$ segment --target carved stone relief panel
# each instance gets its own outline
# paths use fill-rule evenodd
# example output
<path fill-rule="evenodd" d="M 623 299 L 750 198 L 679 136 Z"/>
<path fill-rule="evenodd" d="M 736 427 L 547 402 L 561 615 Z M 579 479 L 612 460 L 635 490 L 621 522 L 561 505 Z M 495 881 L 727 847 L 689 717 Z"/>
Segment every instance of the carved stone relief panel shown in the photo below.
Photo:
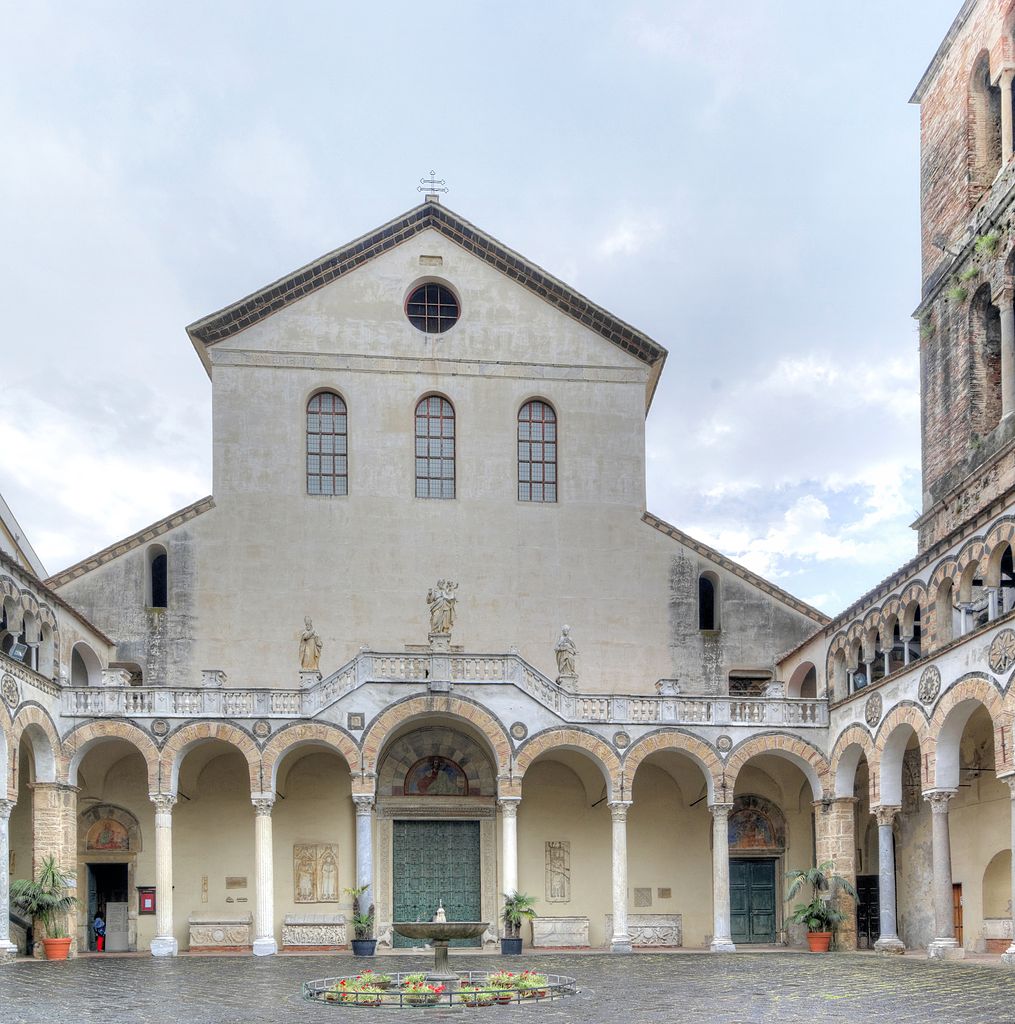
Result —
<path fill-rule="evenodd" d="M 546 841 L 545 846 L 545 898 L 547 902 L 566 903 L 571 900 L 571 873 L 570 842 L 566 840 L 560 841 Z"/>
<path fill-rule="evenodd" d="M 294 844 L 293 853 L 294 903 L 339 902 L 338 871 L 338 844 L 322 844 Z"/>

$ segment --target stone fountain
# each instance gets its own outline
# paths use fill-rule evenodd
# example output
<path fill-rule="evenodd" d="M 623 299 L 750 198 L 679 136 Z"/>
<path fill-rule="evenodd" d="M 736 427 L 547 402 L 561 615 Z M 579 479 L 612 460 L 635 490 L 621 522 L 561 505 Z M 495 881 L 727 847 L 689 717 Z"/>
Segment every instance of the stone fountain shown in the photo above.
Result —
<path fill-rule="evenodd" d="M 449 942 L 454 939 L 465 939 L 479 937 L 488 927 L 488 922 L 448 922 L 441 900 L 433 920 L 429 922 L 397 922 L 392 924 L 393 930 L 408 938 L 425 940 L 431 943 L 434 949 L 434 966 L 432 971 L 427 974 L 426 980 L 428 984 L 444 986 L 447 991 L 457 991 L 460 986 L 460 980 L 457 974 L 450 968 L 448 956 Z"/>

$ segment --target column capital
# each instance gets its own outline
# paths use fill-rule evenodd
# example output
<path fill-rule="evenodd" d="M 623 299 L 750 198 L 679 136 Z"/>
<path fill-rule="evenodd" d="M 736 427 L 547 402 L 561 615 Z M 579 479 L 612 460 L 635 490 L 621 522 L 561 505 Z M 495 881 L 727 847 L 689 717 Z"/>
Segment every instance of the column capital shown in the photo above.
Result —
<path fill-rule="evenodd" d="M 1015 305 L 1015 287 L 1010 281 L 1006 281 L 991 292 L 991 302 L 998 307 L 1010 309 Z"/>
<path fill-rule="evenodd" d="M 922 795 L 924 800 L 929 801 L 933 814 L 947 814 L 949 801 L 957 795 L 957 790 L 953 789 L 934 789 L 936 790 L 925 791 Z"/>
<path fill-rule="evenodd" d="M 708 805 L 709 811 L 715 819 L 727 818 L 733 809 L 734 805 L 732 802 L 728 803 L 715 802 Z"/>
<path fill-rule="evenodd" d="M 518 806 L 521 801 L 521 797 L 499 797 L 497 802 L 503 816 L 508 817 L 515 817 L 517 814 Z"/>
<path fill-rule="evenodd" d="M 1015 77 L 1015 64 L 1007 63 L 1000 68 L 995 83 L 1001 86 L 1010 85 Z"/>
<path fill-rule="evenodd" d="M 829 794 L 822 797 L 822 799 L 812 801 L 812 806 L 817 810 L 828 811 L 835 805 L 847 805 L 854 806 L 859 803 L 859 798 L 854 796 L 846 796 L 842 797 Z"/>
<path fill-rule="evenodd" d="M 176 794 L 154 793 L 149 793 L 149 800 L 154 804 L 157 811 L 163 813 L 171 813 L 172 810 L 178 799 Z"/>
<path fill-rule="evenodd" d="M 0 821 L 5 821 L 9 818 L 15 806 L 16 802 L 8 799 L 0 799 Z"/>
<path fill-rule="evenodd" d="M 272 812 L 275 801 L 274 795 L 269 795 L 261 794 L 256 796 L 252 796 L 251 801 L 257 816 L 270 816 Z"/>
<path fill-rule="evenodd" d="M 883 805 L 871 807 L 871 813 L 875 818 L 878 826 L 892 826 L 896 817 L 901 811 L 901 805 Z"/>
<path fill-rule="evenodd" d="M 370 794 L 353 794 L 352 797 L 355 807 L 355 811 L 358 816 L 365 816 L 371 814 L 374 806 L 374 797 Z"/>
<path fill-rule="evenodd" d="M 632 801 L 610 801 L 608 804 L 614 822 L 626 822 L 629 808 L 631 807 Z"/>

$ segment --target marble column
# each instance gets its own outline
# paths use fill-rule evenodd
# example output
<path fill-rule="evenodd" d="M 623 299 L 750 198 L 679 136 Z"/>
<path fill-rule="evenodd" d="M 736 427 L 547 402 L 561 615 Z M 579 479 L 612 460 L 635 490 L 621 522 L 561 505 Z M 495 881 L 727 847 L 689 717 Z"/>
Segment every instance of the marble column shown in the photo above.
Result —
<path fill-rule="evenodd" d="M 1007 67 L 1001 70 L 999 81 L 1001 96 L 1001 133 L 1002 167 L 1006 166 L 1012 158 L 1013 152 L 1013 129 L 1012 82 L 1015 75 L 1015 68 Z"/>
<path fill-rule="evenodd" d="M 274 803 L 274 795 L 260 794 L 252 798 L 255 814 L 255 904 L 253 954 L 257 956 L 274 955 L 278 950 L 274 935 L 274 896 L 272 814 Z"/>
<path fill-rule="evenodd" d="M 1015 775 L 1010 775 L 1001 780 L 1008 784 L 1011 792 L 1010 815 L 1010 834 L 1012 855 L 1011 862 L 1011 892 L 1015 896 Z M 1015 966 L 1015 942 L 1014 940 L 1007 950 L 1002 954 L 1001 959 L 1004 963 L 1010 966 Z M 1015 935 L 1015 898 L 1012 902 L 1013 928 L 1013 935 Z"/>
<path fill-rule="evenodd" d="M 913 637 L 902 637 L 903 649 L 903 662 L 904 666 L 909 666 L 911 659 L 911 647 L 910 647 Z"/>
<path fill-rule="evenodd" d="M 173 911 L 173 888 L 172 811 L 177 799 L 176 794 L 150 794 L 150 798 L 155 806 L 155 870 L 156 892 L 156 936 L 151 940 L 150 948 L 152 955 L 158 957 L 172 957 L 178 954 L 178 944 L 173 933 L 174 920 Z"/>
<path fill-rule="evenodd" d="M 632 953 L 631 939 L 628 929 L 628 908 L 627 897 L 628 875 L 627 852 L 627 817 L 630 801 L 614 801 L 609 803 L 612 817 L 612 885 L 613 931 L 610 943 L 612 953 Z"/>
<path fill-rule="evenodd" d="M 905 946 L 897 935 L 896 876 L 893 828 L 895 818 L 902 808 L 898 806 L 884 805 L 872 808 L 878 826 L 880 935 L 874 948 L 880 952 L 890 954 L 901 954 L 905 952 Z"/>
<path fill-rule="evenodd" d="M 10 941 L 9 934 L 9 819 L 14 806 L 14 801 L 0 799 L 0 965 L 14 961 L 17 947 Z"/>
<path fill-rule="evenodd" d="M 712 831 L 713 881 L 713 936 L 709 950 L 714 953 L 724 953 L 735 952 L 736 948 L 731 937 L 730 910 L 730 886 L 728 820 L 733 804 L 709 804 L 709 809 L 713 817 Z"/>
<path fill-rule="evenodd" d="M 356 813 L 356 888 L 367 887 L 360 899 L 360 905 L 364 913 L 374 903 L 373 888 L 373 821 L 374 799 L 371 794 L 357 794 L 353 796 Z"/>
<path fill-rule="evenodd" d="M 999 310 L 1001 334 L 1001 414 L 1003 418 L 1015 413 L 1015 294 L 1011 287 L 1006 287 L 993 297 Z"/>
<path fill-rule="evenodd" d="M 958 945 L 954 932 L 953 889 L 950 853 L 949 803 L 957 791 L 953 789 L 939 789 L 922 794 L 931 805 L 932 817 L 933 895 L 934 902 L 935 938 L 927 947 L 928 957 L 960 959 L 964 957 L 964 949 Z"/>
<path fill-rule="evenodd" d="M 517 829 L 517 813 L 520 797 L 505 797 L 498 800 L 501 811 L 502 845 L 502 891 L 506 894 L 516 892 L 518 888 L 518 852 Z"/>

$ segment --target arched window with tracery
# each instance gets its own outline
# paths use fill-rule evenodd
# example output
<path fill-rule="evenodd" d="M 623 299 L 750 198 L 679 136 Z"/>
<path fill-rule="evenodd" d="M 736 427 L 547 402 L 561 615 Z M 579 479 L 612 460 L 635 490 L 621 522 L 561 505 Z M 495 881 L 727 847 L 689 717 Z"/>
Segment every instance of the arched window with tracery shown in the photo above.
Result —
<path fill-rule="evenodd" d="M 348 491 L 347 412 L 345 401 L 337 393 L 326 391 L 315 395 L 308 401 L 306 423 L 306 450 L 307 493 L 311 495 L 346 495 Z"/>
<path fill-rule="evenodd" d="M 545 401 L 533 400 L 524 404 L 519 411 L 517 440 L 518 454 L 518 500 L 532 502 L 557 502 L 557 419 L 553 408 Z"/>
<path fill-rule="evenodd" d="M 455 495 L 455 412 L 450 402 L 441 396 L 431 395 L 422 399 L 417 405 L 415 412 L 415 463 L 416 497 L 423 498 L 454 499 Z"/>

